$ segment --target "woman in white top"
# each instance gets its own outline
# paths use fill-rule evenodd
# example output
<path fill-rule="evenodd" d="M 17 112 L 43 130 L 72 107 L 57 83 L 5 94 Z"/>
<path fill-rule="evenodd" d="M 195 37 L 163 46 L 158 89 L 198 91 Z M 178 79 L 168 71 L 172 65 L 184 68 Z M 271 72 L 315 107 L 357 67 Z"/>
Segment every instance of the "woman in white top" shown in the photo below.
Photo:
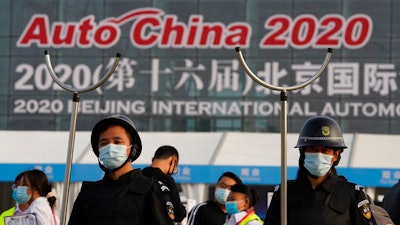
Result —
<path fill-rule="evenodd" d="M 49 183 L 46 174 L 39 170 L 35 169 L 33 170 L 29 170 L 24 172 L 20 182 L 20 185 L 15 187 L 13 194 L 14 195 L 21 200 L 21 203 L 25 201 L 29 204 L 28 208 L 21 213 L 23 214 L 31 214 L 35 215 L 36 219 L 38 225 L 58 225 L 58 221 L 54 213 L 53 208 L 55 205 L 56 198 L 51 194 L 52 187 Z"/>

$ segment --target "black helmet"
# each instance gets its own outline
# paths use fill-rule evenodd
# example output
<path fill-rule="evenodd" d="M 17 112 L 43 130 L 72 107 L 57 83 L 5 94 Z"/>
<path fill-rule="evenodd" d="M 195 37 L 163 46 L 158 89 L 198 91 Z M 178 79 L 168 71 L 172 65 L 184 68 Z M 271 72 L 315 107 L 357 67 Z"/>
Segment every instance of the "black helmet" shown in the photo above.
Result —
<path fill-rule="evenodd" d="M 321 146 L 337 148 L 347 148 L 344 141 L 340 127 L 337 122 L 333 119 L 329 117 L 323 116 L 316 116 L 307 120 L 303 125 L 295 148 L 299 148 L 309 146 Z"/>
<path fill-rule="evenodd" d="M 134 124 L 131 119 L 130 120 L 127 116 L 121 115 L 111 115 L 101 120 L 93 127 L 91 135 L 91 143 L 93 151 L 98 158 L 99 154 L 99 149 L 98 147 L 100 132 L 104 131 L 108 126 L 109 124 L 113 124 L 120 125 L 125 128 L 130 135 L 132 139 L 132 144 L 131 153 L 129 157 L 133 161 L 137 159 L 141 153 L 142 147 L 141 140 Z"/>

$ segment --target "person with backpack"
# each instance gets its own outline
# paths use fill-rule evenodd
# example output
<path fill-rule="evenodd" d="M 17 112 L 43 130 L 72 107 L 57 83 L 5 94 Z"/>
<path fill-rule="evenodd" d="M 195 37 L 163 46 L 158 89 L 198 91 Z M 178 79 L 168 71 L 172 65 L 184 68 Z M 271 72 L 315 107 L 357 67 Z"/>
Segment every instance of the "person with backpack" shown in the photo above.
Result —
<path fill-rule="evenodd" d="M 142 149 L 142 145 L 141 140 L 134 124 L 129 118 L 123 115 L 111 115 L 101 120 L 93 127 L 91 135 L 91 143 L 94 154 L 98 157 L 98 162 L 99 166 L 105 173 L 103 179 L 95 182 L 83 182 L 80 192 L 75 200 L 68 224 L 71 225 L 130 225 L 134 224 L 147 225 L 172 225 L 174 224 L 169 215 L 168 206 L 163 199 L 162 189 L 155 179 L 144 176 L 140 169 L 134 169 L 132 163 L 140 156 Z"/>
<path fill-rule="evenodd" d="M 158 148 L 155 153 L 153 158 L 151 166 L 144 168 L 142 171 L 143 174 L 148 177 L 154 177 L 164 185 L 168 188 L 169 192 L 166 198 L 171 201 L 173 207 L 174 215 L 173 220 L 178 223 L 182 221 L 186 216 L 186 207 L 182 204 L 177 186 L 174 179 L 172 175 L 177 173 L 178 170 L 179 154 L 176 148 L 168 145 L 165 145 Z"/>
<path fill-rule="evenodd" d="M 296 179 L 287 181 L 287 225 L 337 225 L 341 224 L 364 225 L 371 225 L 376 223 L 372 214 L 369 200 L 367 199 L 362 187 L 353 183 L 348 182 L 344 177 L 338 176 L 335 167 L 339 162 L 343 151 L 346 147 L 339 124 L 334 119 L 324 116 L 315 116 L 306 120 L 301 129 L 296 147 L 300 152 L 298 173 Z M 269 225 L 281 225 L 281 212 L 280 189 L 278 185 L 275 189 L 270 205 L 267 210 L 264 224 Z"/>

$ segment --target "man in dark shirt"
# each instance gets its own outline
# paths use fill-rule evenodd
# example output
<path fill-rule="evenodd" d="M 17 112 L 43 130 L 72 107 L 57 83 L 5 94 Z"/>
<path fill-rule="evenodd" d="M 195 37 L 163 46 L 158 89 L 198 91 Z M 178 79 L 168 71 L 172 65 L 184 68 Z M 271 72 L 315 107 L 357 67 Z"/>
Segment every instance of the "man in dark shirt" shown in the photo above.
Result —
<path fill-rule="evenodd" d="M 334 119 L 322 116 L 316 116 L 307 120 L 302 127 L 296 147 L 300 150 L 299 166 L 300 166 L 296 180 L 287 181 L 287 225 L 337 225 L 341 224 L 364 225 L 371 225 L 375 223 L 368 201 L 361 187 L 355 184 L 349 182 L 343 177 L 337 175 L 335 167 L 340 162 L 340 156 L 345 146 L 340 127 Z M 281 225 L 281 214 L 280 189 L 276 188 L 266 215 L 265 220 L 265 225 Z"/>
<path fill-rule="evenodd" d="M 238 176 L 231 172 L 225 172 L 219 177 L 214 194 L 214 199 L 198 204 L 191 209 L 188 216 L 187 225 L 222 225 L 225 223 L 227 212 L 226 214 L 225 204 L 227 200 L 228 196 L 230 192 L 230 187 L 236 184 L 242 184 L 241 180 Z"/>
<path fill-rule="evenodd" d="M 128 117 L 121 115 L 113 115 L 99 121 L 94 127 L 91 136 L 91 143 L 93 151 L 98 158 L 100 168 L 105 172 L 103 179 L 95 182 L 83 182 L 81 190 L 74 204 L 69 221 L 68 225 L 130 225 L 134 224 L 147 225 L 174 225 L 173 221 L 169 218 L 165 202 L 161 201 L 163 194 L 161 188 L 154 179 L 143 176 L 141 170 L 137 169 L 133 169 L 132 162 L 139 157 L 142 149 L 141 141 L 137 131 L 133 123 Z"/>
<path fill-rule="evenodd" d="M 166 145 L 158 148 L 155 153 L 153 158 L 151 166 L 144 168 L 142 171 L 145 176 L 151 177 L 155 177 L 157 180 L 162 182 L 169 190 L 169 198 L 171 201 L 174 208 L 174 218 L 171 218 L 176 222 L 181 222 L 186 216 L 186 209 L 182 203 L 180 197 L 178 189 L 174 179 L 171 175 L 177 173 L 179 158 L 179 154 L 175 147 L 170 146 Z"/>
<path fill-rule="evenodd" d="M 383 207 L 388 213 L 394 224 L 400 224 L 400 181 L 392 187 L 389 191 L 389 192 L 385 194 L 383 201 Z"/>

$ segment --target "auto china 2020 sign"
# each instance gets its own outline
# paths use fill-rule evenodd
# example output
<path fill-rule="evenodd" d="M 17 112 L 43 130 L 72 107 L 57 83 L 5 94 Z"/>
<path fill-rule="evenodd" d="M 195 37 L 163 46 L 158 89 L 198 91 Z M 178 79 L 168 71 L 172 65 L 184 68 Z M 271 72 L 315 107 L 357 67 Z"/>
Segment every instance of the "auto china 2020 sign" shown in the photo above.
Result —
<path fill-rule="evenodd" d="M 130 11 L 120 16 L 107 18 L 97 23 L 94 15 L 89 15 L 76 22 L 65 22 L 57 21 L 50 23 L 47 14 L 34 14 L 16 43 L 18 47 L 28 47 L 35 45 L 42 47 L 69 48 L 77 47 L 84 48 L 96 47 L 101 48 L 110 48 L 120 41 L 121 33 L 121 26 L 131 22 L 129 35 L 131 44 L 138 48 L 217 48 L 249 47 L 252 31 L 251 25 L 245 22 L 234 22 L 227 24 L 218 21 L 212 22 L 204 22 L 204 15 L 191 15 L 186 23 L 179 21 L 178 15 L 167 14 L 160 9 L 150 8 L 143 8 Z M 291 47 L 301 49 L 310 47 L 317 48 L 338 48 L 344 46 L 352 49 L 361 48 L 369 41 L 373 26 L 371 18 L 365 14 L 356 14 L 346 18 L 338 14 L 328 14 L 319 19 L 311 14 L 302 14 L 293 19 L 289 16 L 282 14 L 276 14 L 266 19 L 264 27 L 268 32 L 259 43 L 260 49 L 275 48 L 286 48 Z"/>
<path fill-rule="evenodd" d="M 91 119 L 91 115 L 121 113 L 144 119 L 141 126 L 148 130 L 156 129 L 148 122 L 148 118 L 160 118 L 187 121 L 177 130 L 196 129 L 187 127 L 188 120 L 205 120 L 211 124 L 223 120 L 241 120 L 244 116 L 251 125 L 250 131 L 278 131 L 280 108 L 279 93 L 260 87 L 245 75 L 236 58 L 234 48 L 241 47 L 250 66 L 260 78 L 274 85 L 291 85 L 302 82 L 312 76 L 323 60 L 326 48 L 333 48 L 333 56 L 325 74 L 310 86 L 295 92 L 289 98 L 289 116 L 294 116 L 299 122 L 312 115 L 325 115 L 337 118 L 347 125 L 345 131 L 368 131 L 372 126 L 377 133 L 400 133 L 393 118 L 400 117 L 398 66 L 400 45 L 395 12 L 397 4 L 391 5 L 387 2 L 378 4 L 373 2 L 336 6 L 336 1 L 327 1 L 331 7 L 316 10 L 303 3 L 291 3 L 279 1 L 233 1 L 234 7 L 223 7 L 223 1 L 206 2 L 198 1 L 182 4 L 174 4 L 168 1 L 158 4 L 143 3 L 141 7 L 118 1 L 98 6 L 92 1 L 83 1 L 86 7 L 73 9 L 57 1 L 48 1 L 56 4 L 64 14 L 42 11 L 38 0 L 38 5 L 24 8 L 25 16 L 3 33 L 14 33 L 12 52 L 0 62 L 9 68 L 9 84 L 1 84 L 9 91 L 0 93 L 8 107 L 2 114 L 11 113 L 2 129 L 22 129 L 27 125 L 31 129 L 53 129 L 54 125 L 48 127 L 38 122 L 24 123 L 31 117 L 31 121 L 39 121 L 49 115 L 54 115 L 53 122 L 71 113 L 71 104 L 47 73 L 42 54 L 42 50 L 49 49 L 55 58 L 54 69 L 64 82 L 78 88 L 84 88 L 96 83 L 112 64 L 114 52 L 122 52 L 123 56 L 115 74 L 101 87 L 81 100 L 79 109 L 82 116 Z M 322 1 L 309 1 L 314 4 L 322 4 Z M 371 11 L 371 6 L 382 10 Z M 214 130 L 220 129 L 217 125 L 209 129 Z M 28 6 L 35 1 L 25 1 Z M 258 122 L 265 117 L 267 122 Z"/>

